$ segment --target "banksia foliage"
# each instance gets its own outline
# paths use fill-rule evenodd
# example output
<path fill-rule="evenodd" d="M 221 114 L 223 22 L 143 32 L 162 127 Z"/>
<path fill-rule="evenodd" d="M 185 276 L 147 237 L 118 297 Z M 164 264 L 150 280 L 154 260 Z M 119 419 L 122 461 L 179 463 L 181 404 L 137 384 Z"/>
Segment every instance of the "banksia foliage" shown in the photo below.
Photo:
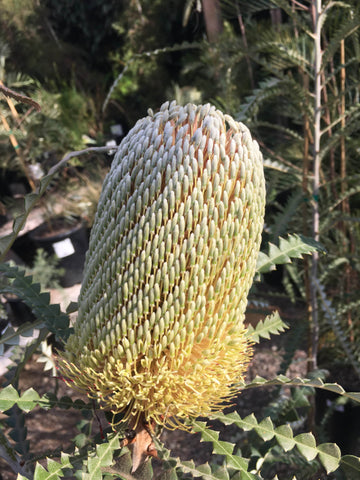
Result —
<path fill-rule="evenodd" d="M 247 340 L 243 323 L 248 293 L 253 279 L 263 226 L 265 191 L 261 153 L 246 127 L 209 105 L 180 107 L 174 102 L 164 104 L 159 111 L 140 120 L 122 141 L 104 184 L 91 234 L 79 304 L 79 314 L 59 364 L 63 374 L 74 385 L 99 400 L 104 407 L 116 413 L 123 412 L 124 421 L 136 422 L 140 417 L 159 424 L 176 426 L 181 419 L 209 414 L 237 391 L 236 383 L 242 379 L 252 352 Z"/>

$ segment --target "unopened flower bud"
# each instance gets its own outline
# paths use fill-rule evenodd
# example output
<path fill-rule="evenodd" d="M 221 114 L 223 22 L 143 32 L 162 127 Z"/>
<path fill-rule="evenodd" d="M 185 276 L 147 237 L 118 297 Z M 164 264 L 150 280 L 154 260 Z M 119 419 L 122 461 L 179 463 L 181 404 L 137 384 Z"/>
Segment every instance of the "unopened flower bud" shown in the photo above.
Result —
<path fill-rule="evenodd" d="M 253 349 L 245 337 L 244 316 L 248 293 L 254 277 L 263 224 L 265 193 L 262 156 L 246 127 L 209 105 L 197 106 L 190 104 L 182 107 L 173 102 L 164 104 L 159 111 L 139 120 L 120 145 L 104 184 L 91 234 L 80 295 L 78 316 L 59 363 L 62 374 L 90 396 L 98 399 L 103 407 L 117 413 L 123 412 L 123 419 L 135 421 L 142 415 L 149 421 L 167 425 L 178 425 L 177 420 L 209 414 L 237 392 L 236 383 L 242 380 Z"/>

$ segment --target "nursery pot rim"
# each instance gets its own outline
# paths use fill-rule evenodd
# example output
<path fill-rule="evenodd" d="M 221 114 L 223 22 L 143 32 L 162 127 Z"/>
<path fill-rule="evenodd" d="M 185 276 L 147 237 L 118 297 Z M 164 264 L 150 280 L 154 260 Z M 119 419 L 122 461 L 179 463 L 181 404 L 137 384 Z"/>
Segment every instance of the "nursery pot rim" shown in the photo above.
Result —
<path fill-rule="evenodd" d="M 50 242 L 67 238 L 70 235 L 84 227 L 84 222 L 80 217 L 76 218 L 75 222 L 71 222 L 65 217 L 58 216 L 52 218 L 49 222 L 45 221 L 29 233 L 30 237 L 34 240 L 45 240 Z M 55 225 L 52 231 L 49 230 L 49 223 Z M 59 228 L 59 224 L 62 226 Z"/>

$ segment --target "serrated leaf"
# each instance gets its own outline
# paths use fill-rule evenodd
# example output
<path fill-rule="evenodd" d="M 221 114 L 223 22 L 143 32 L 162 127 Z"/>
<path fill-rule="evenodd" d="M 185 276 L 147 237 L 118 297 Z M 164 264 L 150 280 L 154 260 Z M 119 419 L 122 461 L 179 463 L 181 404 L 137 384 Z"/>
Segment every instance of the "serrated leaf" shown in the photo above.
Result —
<path fill-rule="evenodd" d="M 246 431 L 254 429 L 258 424 L 257 420 L 254 414 L 253 413 L 248 416 L 244 418 L 241 422 L 242 426 L 240 427 L 242 428 Z"/>
<path fill-rule="evenodd" d="M 8 385 L 7 387 L 3 388 L 0 392 L 0 411 L 4 412 L 8 410 L 18 401 L 19 397 L 19 395 L 17 391 L 12 385 Z"/>
<path fill-rule="evenodd" d="M 33 324 L 30 325 L 32 326 L 22 332 L 21 336 L 25 338 L 32 338 L 34 335 L 35 329 Z"/>
<path fill-rule="evenodd" d="M 346 392 L 340 385 L 333 383 L 325 383 L 319 378 L 310 379 L 304 378 L 298 378 L 298 377 L 291 379 L 281 374 L 270 380 L 257 376 L 250 382 L 246 384 L 241 385 L 241 389 L 257 388 L 257 387 L 278 385 L 294 387 L 299 386 L 304 387 L 313 387 L 334 392 L 340 395 L 360 403 L 360 392 Z"/>
<path fill-rule="evenodd" d="M 199 465 L 197 469 L 198 471 L 199 472 L 205 475 L 208 475 L 212 473 L 210 465 L 208 463 L 204 463 L 206 464 Z"/>
<path fill-rule="evenodd" d="M 230 478 L 228 470 L 225 465 L 223 465 L 219 467 L 214 471 L 214 475 L 220 480 L 229 480 Z"/>
<path fill-rule="evenodd" d="M 353 480 L 359 479 L 360 475 L 360 458 L 352 455 L 346 455 L 341 458 L 341 463 L 340 461 L 341 468 L 345 471 L 348 476 L 349 480 L 355 479 Z"/>
<path fill-rule="evenodd" d="M 305 390 L 300 388 L 299 389 L 295 389 L 295 390 L 292 395 L 292 397 L 294 404 L 294 408 L 300 408 L 309 407 L 310 403 L 308 397 L 306 393 L 308 394 L 310 393 L 310 389 L 306 389 L 307 391 L 305 394 Z"/>
<path fill-rule="evenodd" d="M 247 474 L 249 460 L 240 456 L 241 455 L 230 455 L 232 456 L 227 456 L 226 460 L 229 467 L 242 472 L 242 476 Z M 243 477 L 246 478 L 248 477 Z"/>
<path fill-rule="evenodd" d="M 302 258 L 303 255 L 308 254 L 318 251 L 325 252 L 325 251 L 322 245 L 310 238 L 295 234 L 292 234 L 286 239 L 279 237 L 279 246 L 269 243 L 269 253 L 259 252 L 257 263 L 257 273 L 265 273 L 275 269 L 276 265 L 290 263 L 292 258 Z"/>
<path fill-rule="evenodd" d="M 19 233 L 22 228 L 25 222 L 26 218 L 25 214 L 20 214 L 14 219 L 13 226 L 13 231 L 17 230 Z"/>
<path fill-rule="evenodd" d="M 168 470 L 162 473 L 162 474 L 159 478 L 159 480 L 178 480 L 178 477 L 175 469 L 171 469 L 173 470 Z"/>
<path fill-rule="evenodd" d="M 83 400 L 79 399 L 76 399 L 73 404 L 73 407 L 77 409 L 85 409 L 83 408 L 87 405 L 86 404 Z"/>
<path fill-rule="evenodd" d="M 296 446 L 302 455 L 309 461 L 313 460 L 316 457 L 318 452 L 316 448 L 316 441 L 314 436 L 310 433 L 304 433 L 296 436 L 294 439 L 296 442 Z"/>
<path fill-rule="evenodd" d="M 23 393 L 17 402 L 17 404 L 22 411 L 28 412 L 32 410 L 37 404 L 40 399 L 40 397 L 38 393 L 32 388 L 30 388 Z"/>
<path fill-rule="evenodd" d="M 8 278 L 13 279 L 12 283 L 1 285 L 0 292 L 7 293 L 11 293 L 16 295 L 20 298 L 29 306 L 40 323 L 44 323 L 49 330 L 65 340 L 71 332 L 69 328 L 69 317 L 61 311 L 60 306 L 56 304 L 50 304 L 50 299 L 49 292 L 42 292 L 39 284 L 33 282 L 32 277 L 26 274 L 25 270 L 18 266 L 6 264 L 0 264 L 0 271 Z M 18 337 L 15 335 L 12 336 L 6 335 L 0 339 L 0 343 L 6 343 L 6 341 L 11 341 L 14 337 L 18 343 Z M 19 335 L 18 330 L 15 334 Z"/>
<path fill-rule="evenodd" d="M 113 450 L 109 448 L 107 444 L 101 444 L 96 447 L 97 456 L 101 458 L 102 458 L 102 466 L 108 466 L 112 464 Z"/>
<path fill-rule="evenodd" d="M 1 335 L 0 342 L 2 348 L 5 345 L 14 346 L 19 345 L 20 341 L 20 337 L 30 337 L 34 330 L 34 328 L 42 328 L 44 323 L 40 320 L 36 320 L 30 324 L 26 323 L 22 325 L 15 331 L 12 327 L 8 327 L 2 336 Z"/>
<path fill-rule="evenodd" d="M 66 453 L 62 452 L 61 453 L 61 464 L 63 467 L 64 468 L 72 468 L 70 457 L 70 455 Z"/>
<path fill-rule="evenodd" d="M 78 309 L 78 302 L 71 301 L 67 307 L 66 309 L 66 313 L 68 314 L 76 312 Z"/>
<path fill-rule="evenodd" d="M 71 464 L 70 455 L 66 453 L 61 452 L 60 462 L 54 460 L 49 458 L 46 458 L 47 463 L 45 467 L 37 462 L 35 468 L 34 476 L 28 477 L 34 480 L 60 480 L 66 474 L 66 470 L 74 468 Z M 25 477 L 18 476 L 18 480 L 21 478 L 25 480 Z"/>
<path fill-rule="evenodd" d="M 178 467 L 185 473 L 190 473 L 194 477 L 200 477 L 205 480 L 226 480 L 230 477 L 224 477 L 222 472 L 220 470 L 218 477 L 217 473 L 212 471 L 210 465 L 207 463 L 202 465 L 196 466 L 192 460 L 190 461 L 184 461 L 182 462 L 178 461 Z"/>
<path fill-rule="evenodd" d="M 222 480 L 224 477 L 223 468 L 214 471 L 207 463 L 198 467 L 194 464 L 193 460 L 187 461 L 180 460 L 179 458 L 173 458 L 169 456 L 171 453 L 155 440 L 157 446 L 159 455 L 164 461 L 164 465 L 169 469 L 178 469 L 184 473 L 189 473 L 194 477 L 200 477 L 206 480 Z M 241 480 L 260 480 L 258 476 L 248 472 L 248 464 L 249 460 L 236 455 L 226 455 L 226 465 L 230 468 L 241 472 Z M 203 422 L 194 422 L 194 425 L 201 424 L 201 430 L 203 430 Z M 222 412 L 218 412 L 218 414 L 225 418 L 225 422 L 227 418 Z M 217 438 L 219 432 L 215 432 L 215 437 Z M 212 438 L 212 434 L 210 432 L 208 438 Z M 234 474 L 231 478 L 238 478 Z M 236 418 L 240 418 L 237 414 Z"/>
<path fill-rule="evenodd" d="M 266 384 L 268 381 L 268 380 L 258 375 L 256 375 L 252 381 L 245 385 L 245 387 L 251 388 L 252 385 L 257 386 Z"/>
<path fill-rule="evenodd" d="M 271 417 L 267 417 L 259 423 L 257 427 L 253 428 L 263 440 L 267 441 L 271 440 L 274 436 L 275 435 L 274 428 L 272 421 L 270 418 Z"/>
<path fill-rule="evenodd" d="M 269 418 L 264 419 L 262 422 L 258 423 L 256 417 L 252 414 L 242 420 L 239 414 L 225 414 L 221 412 L 211 414 L 211 418 L 219 420 L 226 425 L 233 424 L 246 431 L 255 430 L 263 440 L 270 440 L 275 435 L 276 441 L 285 451 L 289 451 L 296 447 L 301 454 L 309 461 L 318 456 L 319 460 L 328 472 L 334 471 L 339 465 L 341 452 L 335 444 L 322 444 L 317 447 L 315 438 L 312 433 L 304 433 L 293 437 L 293 433 L 290 425 L 283 425 L 274 429 L 272 422 Z M 356 457 L 349 458 L 347 462 L 357 468 L 357 462 Z M 345 458 L 344 468 L 348 467 Z"/>
<path fill-rule="evenodd" d="M 39 405 L 41 408 L 48 409 L 55 405 L 57 402 L 57 398 L 55 394 L 51 392 L 48 392 L 42 396 L 39 400 Z"/>
<path fill-rule="evenodd" d="M 3 259 L 1 258 L 6 252 L 9 247 L 15 239 L 14 237 L 15 237 L 13 233 L 5 235 L 4 236 L 0 238 L 0 257 L 1 261 Z"/>
<path fill-rule="evenodd" d="M 345 390 L 340 385 L 336 384 L 325 383 L 324 386 L 325 387 L 326 385 L 326 389 L 330 391 L 341 395 L 345 393 Z M 322 388 L 322 385 L 318 385 L 318 387 Z M 360 401 L 360 397 L 359 395 L 359 399 Z M 360 391 L 359 394 L 360 396 Z M 356 393 L 355 391 L 354 393 Z"/>
<path fill-rule="evenodd" d="M 278 427 L 275 430 L 276 439 L 279 444 L 283 449 L 286 452 L 293 449 L 295 446 L 295 442 L 293 437 L 293 433 L 291 428 L 289 425 L 285 424 Z"/>
<path fill-rule="evenodd" d="M 99 465 L 99 461 L 97 457 L 92 457 L 94 458 L 89 458 L 87 464 L 87 468 L 89 473 L 86 474 L 86 478 L 89 480 L 101 480 L 102 478 L 101 466 Z"/>
<path fill-rule="evenodd" d="M 33 204 L 37 201 L 38 197 L 39 196 L 35 193 L 31 192 L 29 194 L 25 195 L 24 200 L 25 208 L 26 210 L 30 208 L 32 208 Z"/>
<path fill-rule="evenodd" d="M 60 406 L 64 409 L 68 409 L 72 407 L 73 406 L 73 402 L 71 398 L 67 396 L 64 396 L 60 398 L 57 403 L 59 407 Z"/>
<path fill-rule="evenodd" d="M 58 476 L 63 476 L 62 473 L 62 465 L 57 462 L 51 459 L 48 459 L 47 462 L 47 469 L 49 473 L 54 475 L 54 474 Z"/>
<path fill-rule="evenodd" d="M 38 463 L 37 462 L 35 469 L 34 476 L 34 480 L 59 480 L 60 478 L 58 475 L 54 474 L 50 474 L 50 473 L 46 471 L 44 467 Z"/>
<path fill-rule="evenodd" d="M 285 322 L 282 321 L 278 312 L 276 311 L 269 315 L 263 320 L 259 321 L 255 328 L 251 325 L 248 326 L 246 336 L 250 338 L 254 343 L 259 343 L 260 338 L 270 339 L 270 335 L 276 335 L 284 331 L 288 327 Z"/>
<path fill-rule="evenodd" d="M 88 458 L 87 463 L 87 467 L 88 473 L 87 478 L 93 480 L 101 480 L 102 477 L 101 468 L 111 465 L 113 460 L 113 454 L 114 450 L 119 449 L 120 445 L 118 435 L 114 435 L 105 443 L 97 446 L 97 455 L 94 457 L 92 456 Z"/>
<path fill-rule="evenodd" d="M 20 335 L 17 330 L 16 332 L 13 327 L 8 327 L 5 332 L 2 336 L 1 339 L 2 343 L 7 345 L 10 346 L 14 346 L 19 345 L 20 341 Z M 26 330 L 30 328 L 32 332 L 33 330 L 33 325 L 29 324 L 25 325 Z"/>
<path fill-rule="evenodd" d="M 241 472 L 241 478 L 245 480 L 253 480 L 259 478 L 248 472 L 248 464 L 249 460 L 238 455 L 233 455 L 234 444 L 219 440 L 219 432 L 216 431 L 209 428 L 205 422 L 195 421 L 193 424 L 193 431 L 201 433 L 201 441 L 211 442 L 213 445 L 213 453 L 216 454 L 225 456 L 227 465 L 232 468 Z M 234 416 L 237 420 L 241 417 L 235 412 L 226 416 L 228 417 Z M 220 475 L 220 471 L 215 473 L 216 475 Z"/>
<path fill-rule="evenodd" d="M 193 428 L 195 432 L 200 432 L 201 434 L 202 441 L 209 442 L 213 443 L 213 453 L 216 454 L 227 456 L 227 455 L 231 456 L 234 448 L 234 444 L 227 442 L 218 440 L 219 432 L 208 428 L 205 422 L 201 422 L 197 421 L 199 422 L 194 422 Z"/>
<path fill-rule="evenodd" d="M 330 443 L 325 443 L 317 446 L 319 458 L 322 464 L 325 468 L 328 474 L 336 470 L 339 466 L 340 461 L 341 457 L 341 452 L 339 448 L 336 444 Z"/>

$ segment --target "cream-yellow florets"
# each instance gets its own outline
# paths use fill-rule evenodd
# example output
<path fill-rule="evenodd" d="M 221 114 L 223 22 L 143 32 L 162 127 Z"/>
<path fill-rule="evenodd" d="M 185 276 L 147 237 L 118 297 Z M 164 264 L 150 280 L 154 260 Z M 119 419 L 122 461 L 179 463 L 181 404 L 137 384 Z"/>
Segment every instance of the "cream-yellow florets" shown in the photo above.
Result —
<path fill-rule="evenodd" d="M 263 225 L 265 193 L 262 159 L 257 143 L 252 140 L 248 129 L 209 105 L 197 106 L 190 104 L 182 107 L 173 102 L 162 105 L 159 112 L 139 120 L 120 145 L 104 184 L 91 234 L 79 304 L 79 314 L 59 364 L 64 376 L 72 380 L 74 386 L 99 400 L 104 407 L 116 413 L 123 412 L 125 421 L 143 416 L 160 424 L 173 424 L 178 419 L 208 414 L 236 392 L 236 384 L 243 379 L 252 350 L 246 338 L 243 322 L 248 292 L 254 276 Z"/>

